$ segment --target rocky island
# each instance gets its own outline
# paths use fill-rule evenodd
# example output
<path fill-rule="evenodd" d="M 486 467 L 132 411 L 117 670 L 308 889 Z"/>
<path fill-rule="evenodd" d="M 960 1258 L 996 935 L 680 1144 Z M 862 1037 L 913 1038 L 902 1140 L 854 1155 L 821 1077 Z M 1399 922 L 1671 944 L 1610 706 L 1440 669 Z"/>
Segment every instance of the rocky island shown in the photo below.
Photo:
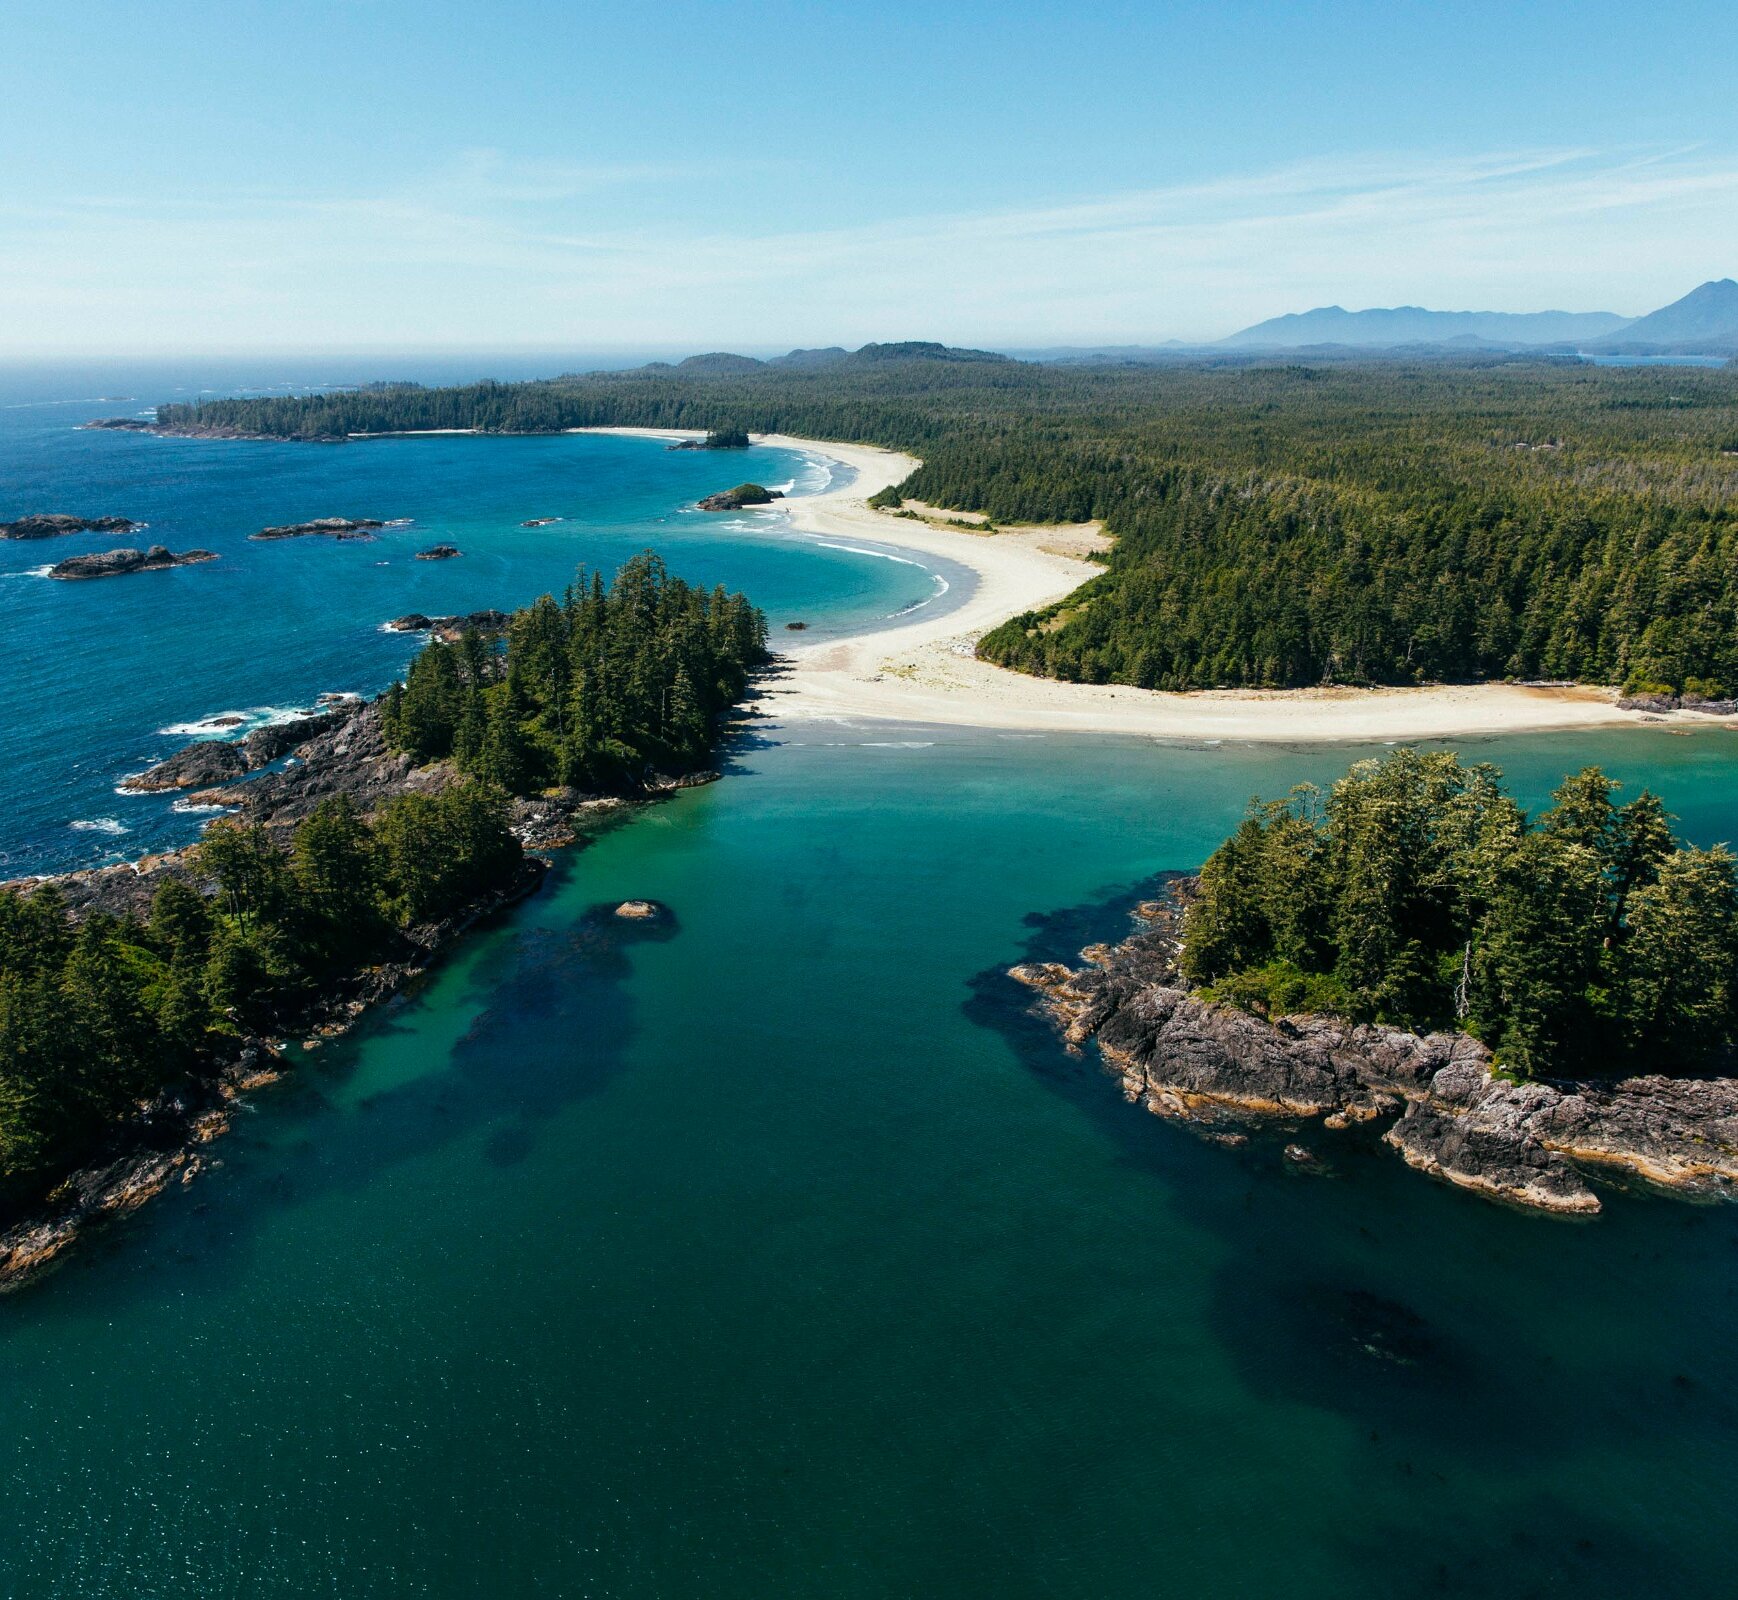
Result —
<path fill-rule="evenodd" d="M 729 490 L 716 493 L 700 499 L 697 503 L 699 509 L 707 511 L 728 511 L 768 504 L 779 498 L 783 498 L 782 491 L 771 490 L 755 483 L 743 483 Z"/>
<path fill-rule="evenodd" d="M 166 569 L 220 559 L 216 552 L 198 549 L 175 554 L 160 544 L 147 549 L 119 548 L 105 552 L 68 558 L 50 567 L 47 577 L 64 580 L 89 579 Z"/>
<path fill-rule="evenodd" d="M 450 544 L 442 543 L 425 550 L 416 553 L 415 560 L 434 561 L 456 558 L 462 554 L 458 547 Z"/>
<path fill-rule="evenodd" d="M 130 534 L 141 531 L 145 525 L 124 517 L 110 515 L 91 518 L 55 513 L 38 513 L 0 524 L 0 539 L 15 540 L 34 540 L 86 532 Z"/>
<path fill-rule="evenodd" d="M 1092 1042 L 1132 1103 L 1208 1132 L 1315 1122 L 1341 1136 L 1369 1129 L 1411 1166 L 1494 1200 L 1569 1215 L 1601 1210 L 1595 1183 L 1630 1183 L 1693 1197 L 1738 1195 L 1738 1080 L 1728 1075 L 1738 1023 L 1738 884 L 1730 854 L 1675 845 L 1650 795 L 1617 809 L 1608 782 L 1591 769 L 1566 782 L 1534 829 L 1496 789 L 1492 771 L 1404 751 L 1384 763 L 1362 763 L 1325 798 L 1310 792 L 1258 809 L 1195 879 L 1181 878 L 1139 912 L 1140 929 L 1120 944 L 1085 949 L 1080 966 L 1030 962 L 1010 974 L 1036 992 L 1071 1050 Z M 1383 878 L 1384 923 L 1360 927 L 1360 894 Z M 1450 954 L 1438 961 L 1418 934 L 1429 930 Z"/>
<path fill-rule="evenodd" d="M 301 523 L 264 528 L 248 537 L 254 541 L 268 541 L 294 538 L 325 536 L 340 539 L 369 538 L 374 531 L 389 525 L 380 519 L 352 519 L 340 517 L 324 517 Z"/>

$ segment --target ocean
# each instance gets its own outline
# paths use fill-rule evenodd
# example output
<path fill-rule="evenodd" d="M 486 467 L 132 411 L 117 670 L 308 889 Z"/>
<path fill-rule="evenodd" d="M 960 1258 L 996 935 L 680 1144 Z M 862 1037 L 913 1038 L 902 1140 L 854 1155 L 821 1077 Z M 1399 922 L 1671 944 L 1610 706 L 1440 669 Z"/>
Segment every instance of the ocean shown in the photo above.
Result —
<path fill-rule="evenodd" d="M 1520 1215 L 1435 1184 L 1354 1138 L 1307 1133 L 1323 1171 L 1290 1168 L 1275 1137 L 1223 1150 L 1127 1105 L 1091 1060 L 1064 1053 L 1003 971 L 1124 930 L 1124 907 L 1157 872 L 1196 866 L 1256 793 L 1274 795 L 1376 749 L 1220 745 L 847 724 L 759 725 L 728 752 L 726 780 L 641 812 L 560 861 L 544 890 L 465 944 L 424 985 L 254 1099 L 199 1181 L 165 1196 L 1 1310 L 0 1467 L 8 1508 L 0 1580 L 5 1595 L 952 1597 L 1722 1595 L 1731 1592 L 1729 1470 L 1738 1446 L 1738 1212 L 1616 1193 L 1589 1223 Z M 35 871 L 173 838 L 194 819 L 112 793 L 115 777 L 175 744 L 169 726 L 383 684 L 412 646 L 376 630 L 393 613 L 512 604 L 650 543 L 681 573 L 744 588 L 782 620 L 860 627 L 935 591 L 928 573 L 798 539 L 771 517 L 707 523 L 680 508 L 741 470 L 718 459 L 621 439 L 421 439 L 320 447 L 81 434 L 37 409 L 0 414 L 0 511 L 106 511 L 149 519 L 149 539 L 221 550 L 211 565 L 79 586 L 26 577 L 50 547 L 0 547 L 9 640 L 0 845 Z M 1651 784 L 1698 842 L 1738 836 L 1738 739 L 1714 727 L 1461 741 L 1536 805 L 1565 772 L 1598 761 L 1633 790 Z M 370 544 L 246 542 L 257 526 L 327 514 L 413 518 Z M 622 924 L 606 908 L 629 896 L 667 903 L 668 924 Z M 819 488 L 823 465 L 789 456 L 778 480 Z M 409 559 L 440 538 L 467 552 L 446 564 Z M 70 825 L 107 815 L 131 831 L 106 837 Z"/>

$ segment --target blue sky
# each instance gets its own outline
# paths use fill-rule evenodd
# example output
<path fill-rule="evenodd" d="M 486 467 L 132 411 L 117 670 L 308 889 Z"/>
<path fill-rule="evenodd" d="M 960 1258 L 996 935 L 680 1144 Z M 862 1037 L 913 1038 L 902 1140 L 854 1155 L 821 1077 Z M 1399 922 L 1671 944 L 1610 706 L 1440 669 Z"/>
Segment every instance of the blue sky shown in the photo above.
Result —
<path fill-rule="evenodd" d="M 2 0 L 8 103 L 0 127 L 0 356 L 380 347 L 757 348 L 917 336 L 998 345 L 1214 338 L 1267 315 L 1329 302 L 1490 309 L 1652 309 L 1707 278 L 1738 273 L 1738 101 L 1731 89 L 1732 8 L 1714 4 L 1043 4 L 835 4 L 300 0 L 293 4 Z"/>

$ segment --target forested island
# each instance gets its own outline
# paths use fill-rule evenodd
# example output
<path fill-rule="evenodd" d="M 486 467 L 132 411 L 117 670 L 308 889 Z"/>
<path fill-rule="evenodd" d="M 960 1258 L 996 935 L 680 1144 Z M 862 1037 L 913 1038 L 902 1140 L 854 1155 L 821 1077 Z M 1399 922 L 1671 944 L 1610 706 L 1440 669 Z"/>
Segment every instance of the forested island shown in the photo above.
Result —
<path fill-rule="evenodd" d="M 1385 760 L 1360 762 L 1326 793 L 1305 785 L 1283 800 L 1260 802 L 1200 870 L 1147 908 L 1144 929 L 1120 946 L 1087 951 L 1087 967 L 1025 966 L 1014 975 L 1039 990 L 1076 1045 L 1093 1036 L 1130 1096 L 1158 1113 L 1199 1122 L 1326 1119 L 1330 1128 L 1382 1122 L 1386 1141 L 1415 1165 L 1495 1197 L 1567 1212 L 1598 1209 L 1585 1172 L 1626 1173 L 1672 1189 L 1702 1190 L 1738 1183 L 1738 1080 L 1710 1075 L 1731 1069 L 1738 1032 L 1738 863 L 1726 848 L 1695 849 L 1676 841 L 1658 798 L 1645 792 L 1620 806 L 1610 780 L 1591 767 L 1565 780 L 1544 812 L 1531 819 L 1504 794 L 1494 767 L 1404 750 Z"/>
<path fill-rule="evenodd" d="M 228 809 L 195 847 L 136 864 L 0 886 L 0 1224 L 0 1286 L 50 1261 L 87 1221 L 127 1208 L 198 1166 L 197 1144 L 221 1127 L 234 1093 L 273 1073 L 282 1037 L 332 1032 L 419 970 L 471 920 L 535 886 L 544 864 L 525 847 L 571 841 L 575 818 L 620 799 L 657 795 L 705 777 L 721 721 L 765 656 L 766 620 L 743 596 L 690 587 L 649 554 L 630 561 L 610 584 L 582 572 L 561 601 L 547 596 L 510 616 L 494 641 L 468 628 L 452 644 L 433 639 L 378 702 L 338 705 L 297 725 L 294 763 L 274 766 L 287 747 L 263 728 L 240 745 L 195 745 L 140 781 L 158 789 L 210 782 L 192 798 Z"/>
<path fill-rule="evenodd" d="M 776 432 L 905 448 L 924 461 L 900 492 L 933 505 L 988 513 L 995 522 L 1100 520 L 1116 538 L 1103 574 L 1050 612 L 1017 617 L 983 638 L 981 654 L 1010 667 L 1067 678 L 1170 689 L 1548 679 L 1625 685 L 1632 693 L 1718 700 L 1738 695 L 1738 372 L 1711 369 L 1594 367 L 1573 361 L 1491 355 L 1414 361 L 1223 358 L 1154 365 L 1024 363 L 976 352 L 913 345 L 798 353 L 773 363 L 733 358 L 522 383 L 430 389 L 401 385 L 299 398 L 224 400 L 159 408 L 162 429 L 334 441 L 358 433 L 450 428 L 517 433 L 607 425 Z"/>

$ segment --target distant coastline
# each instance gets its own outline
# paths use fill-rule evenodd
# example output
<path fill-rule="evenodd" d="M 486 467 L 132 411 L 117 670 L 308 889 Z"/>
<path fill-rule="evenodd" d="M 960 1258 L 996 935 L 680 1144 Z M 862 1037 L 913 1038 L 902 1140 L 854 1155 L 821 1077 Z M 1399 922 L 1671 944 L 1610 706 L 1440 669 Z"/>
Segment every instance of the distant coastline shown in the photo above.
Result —
<path fill-rule="evenodd" d="M 851 468 L 854 481 L 840 488 L 780 501 L 774 513 L 802 532 L 874 542 L 916 556 L 942 557 L 972 574 L 970 590 L 913 619 L 840 640 L 804 641 L 783 652 L 790 670 L 766 689 L 761 703 L 773 716 L 798 721 L 863 719 L 1040 732 L 1103 733 L 1183 741 L 1356 742 L 1657 725 L 1738 727 L 1738 722 L 1686 711 L 1625 709 L 1612 687 L 1498 682 L 1369 688 L 1150 690 L 1123 684 L 1088 684 L 1010 671 L 976 657 L 977 640 L 1007 619 L 1059 602 L 1104 569 L 1085 558 L 1109 544 L 1097 526 L 1000 528 L 977 534 L 951 516 L 947 522 L 891 515 L 866 505 L 872 495 L 903 482 L 922 464 L 914 457 L 878 446 L 757 433 L 753 443 L 807 452 Z M 674 442 L 702 440 L 706 430 L 600 425 L 560 431 Z M 103 425 L 174 436 L 238 439 L 261 437 L 235 429 L 165 427 L 133 418 Z M 484 430 L 455 428 L 352 434 L 353 439 L 480 434 Z"/>

